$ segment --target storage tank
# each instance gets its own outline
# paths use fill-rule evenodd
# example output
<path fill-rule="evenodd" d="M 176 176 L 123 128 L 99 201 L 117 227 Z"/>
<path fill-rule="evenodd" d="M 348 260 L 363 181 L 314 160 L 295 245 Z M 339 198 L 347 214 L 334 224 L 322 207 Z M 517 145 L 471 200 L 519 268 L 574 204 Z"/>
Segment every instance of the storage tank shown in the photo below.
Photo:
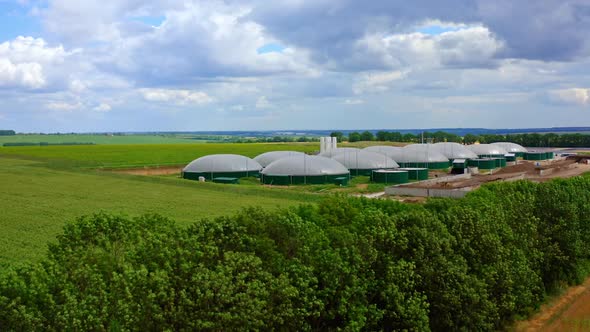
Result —
<path fill-rule="evenodd" d="M 262 167 L 259 163 L 252 159 L 244 156 L 232 154 L 216 154 L 202 157 L 192 161 L 182 171 L 182 177 L 186 179 L 197 180 L 201 177 L 203 177 L 208 180 L 212 180 L 219 177 L 238 178 L 253 176 L 257 176 L 262 168 Z"/>
<path fill-rule="evenodd" d="M 377 170 L 372 172 L 371 179 L 373 182 L 389 184 L 401 184 L 409 182 L 409 175 L 408 171 L 394 170 Z"/>
<path fill-rule="evenodd" d="M 468 145 L 467 148 L 469 149 L 481 158 L 503 158 L 508 152 L 503 148 L 497 145 L 489 144 L 476 144 L 472 145 Z"/>
<path fill-rule="evenodd" d="M 452 161 L 456 159 L 477 159 L 478 157 L 476 154 L 463 145 L 453 142 L 441 142 L 430 145 L 436 149 L 443 154 L 447 158 Z"/>
<path fill-rule="evenodd" d="M 496 168 L 496 162 L 494 159 L 488 158 L 482 158 L 480 159 L 472 159 L 468 161 L 468 165 L 471 167 L 478 167 L 479 169 L 486 170 L 491 170 Z"/>
<path fill-rule="evenodd" d="M 359 151 L 361 149 L 349 147 L 344 147 L 346 148 L 341 148 L 329 149 L 324 152 L 319 154 L 319 156 L 327 157 L 330 158 L 339 154 L 345 152 Z"/>
<path fill-rule="evenodd" d="M 374 152 L 362 150 L 356 150 L 352 151 L 348 151 L 342 152 L 332 157 L 332 158 L 348 168 L 352 176 L 365 175 L 370 176 L 373 170 L 398 168 L 399 166 L 395 161 L 385 155 Z"/>
<path fill-rule="evenodd" d="M 304 155 L 293 156 L 280 159 L 273 162 L 266 167 L 261 172 L 261 181 L 265 184 L 283 185 L 302 184 L 307 184 L 342 183 L 343 179 L 350 179 L 350 173 L 347 168 L 335 160 L 330 158 L 319 156 L 310 156 L 303 154 Z"/>
<path fill-rule="evenodd" d="M 415 168 L 442 169 L 450 168 L 450 163 L 449 159 L 436 149 L 429 144 L 412 144 L 402 148 L 402 155 L 397 158 L 401 159 L 396 161 L 401 167 L 406 168 L 410 167 Z"/>
<path fill-rule="evenodd" d="M 527 151 L 527 149 L 520 145 L 515 143 L 509 142 L 494 142 L 496 143 L 491 143 L 492 145 L 496 145 L 504 149 L 510 154 L 515 154 L 516 157 L 520 157 L 522 158 Z"/>
<path fill-rule="evenodd" d="M 399 147 L 387 146 L 371 146 L 363 149 L 364 151 L 368 151 L 380 153 L 385 155 L 397 162 L 399 163 L 397 159 L 400 159 L 403 154 L 403 148 Z"/>
<path fill-rule="evenodd" d="M 263 153 L 255 157 L 254 160 L 258 162 L 262 167 L 266 167 L 267 166 L 271 163 L 279 159 L 287 157 L 299 155 L 303 155 L 304 153 L 296 151 L 273 151 L 269 152 Z"/>
<path fill-rule="evenodd" d="M 397 170 L 403 171 L 407 171 L 409 180 L 419 180 L 417 181 L 427 180 L 429 176 L 429 172 L 427 168 L 400 168 Z"/>

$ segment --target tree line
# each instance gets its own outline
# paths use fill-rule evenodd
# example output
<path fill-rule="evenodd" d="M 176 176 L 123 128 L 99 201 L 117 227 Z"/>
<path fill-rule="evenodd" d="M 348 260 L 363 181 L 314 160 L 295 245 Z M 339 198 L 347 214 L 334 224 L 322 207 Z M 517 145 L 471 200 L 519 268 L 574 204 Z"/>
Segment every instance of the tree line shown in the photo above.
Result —
<path fill-rule="evenodd" d="M 339 142 L 344 141 L 354 142 L 363 141 L 370 141 L 420 143 L 455 142 L 465 144 L 472 144 L 476 142 L 483 143 L 506 142 L 513 142 L 528 147 L 590 147 L 590 135 L 578 133 L 564 134 L 557 134 L 551 133 L 543 134 L 535 133 L 513 134 L 484 134 L 480 135 L 468 134 L 462 137 L 455 134 L 442 131 L 430 132 L 426 131 L 417 135 L 410 133 L 403 134 L 398 132 L 379 131 L 375 133 L 368 131 L 360 132 L 350 132 L 347 137 L 341 131 L 335 131 L 330 134 L 331 137 L 337 137 Z"/>
<path fill-rule="evenodd" d="M 0 136 L 12 136 L 16 135 L 16 132 L 13 130 L 0 130 Z"/>
<path fill-rule="evenodd" d="M 411 205 L 388 200 L 374 200 L 341 196 L 329 196 L 322 203 L 272 211 L 252 208 L 232 216 L 202 220 L 184 228 L 163 217 L 150 215 L 134 219 L 102 213 L 81 218 L 67 225 L 42 262 L 4 269 L 0 274 L 0 330 L 273 330 L 328 331 L 342 330 L 491 331 L 501 329 L 538 309 L 548 294 L 561 287 L 581 282 L 590 272 L 590 176 L 537 184 L 527 181 L 489 184 L 460 200 L 436 199 L 421 205 Z"/>

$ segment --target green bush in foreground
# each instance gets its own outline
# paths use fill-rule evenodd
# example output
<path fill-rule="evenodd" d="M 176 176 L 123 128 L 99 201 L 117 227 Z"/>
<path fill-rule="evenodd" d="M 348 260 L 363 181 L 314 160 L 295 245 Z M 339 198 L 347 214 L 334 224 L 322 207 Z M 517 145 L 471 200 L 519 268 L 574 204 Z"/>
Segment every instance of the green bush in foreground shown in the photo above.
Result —
<path fill-rule="evenodd" d="M 365 330 L 464 331 L 501 329 L 514 320 L 526 316 L 539 307 L 548 292 L 558 287 L 579 282 L 589 273 L 590 205 L 590 179 L 586 177 L 536 184 L 524 181 L 489 185 L 461 200 L 433 200 L 422 206 L 407 205 L 391 201 L 330 197 L 318 205 L 305 205 L 287 210 L 271 211 L 248 209 L 234 216 L 201 221 L 183 229 L 161 216 L 150 215 L 135 219 L 101 214 L 81 218 L 67 226 L 42 263 L 9 269 L 0 275 L 0 330 Z"/>

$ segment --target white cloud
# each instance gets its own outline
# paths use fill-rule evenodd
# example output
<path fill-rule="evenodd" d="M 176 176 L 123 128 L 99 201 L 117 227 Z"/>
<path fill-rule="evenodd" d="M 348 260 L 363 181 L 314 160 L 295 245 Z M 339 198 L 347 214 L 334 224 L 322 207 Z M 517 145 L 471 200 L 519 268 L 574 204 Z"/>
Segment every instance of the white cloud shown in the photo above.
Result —
<path fill-rule="evenodd" d="M 112 108 L 109 104 L 105 103 L 100 103 L 99 105 L 93 108 L 94 111 L 101 112 L 107 112 L 111 110 Z"/>
<path fill-rule="evenodd" d="M 346 99 L 344 102 L 345 105 L 357 105 L 364 104 L 364 100 L 360 99 Z"/>
<path fill-rule="evenodd" d="M 381 92 L 389 90 L 391 82 L 392 82 L 404 79 L 408 75 L 408 71 L 392 71 L 388 72 L 380 72 L 368 73 L 361 75 L 361 78 L 354 84 L 353 89 L 354 94 L 362 94 L 366 92 L 370 93 Z"/>
<path fill-rule="evenodd" d="M 55 102 L 50 102 L 46 104 L 46 107 L 51 110 L 60 111 L 64 111 L 69 112 L 80 109 L 82 106 L 81 102 L 71 103 L 61 101 L 57 101 Z"/>
<path fill-rule="evenodd" d="M 553 90 L 548 92 L 549 99 L 553 102 L 586 106 L 590 105 L 590 88 L 570 88 L 568 89 L 563 89 Z"/>
<path fill-rule="evenodd" d="M 204 92 L 200 91 L 194 91 L 182 89 L 149 89 L 147 88 L 139 90 L 145 100 L 155 102 L 167 102 L 177 104 L 177 105 L 194 104 L 200 105 L 209 103 L 214 100 Z"/>
<path fill-rule="evenodd" d="M 257 109 L 264 109 L 272 107 L 272 105 L 268 100 L 266 96 L 260 96 L 257 100 L 256 105 L 255 105 Z"/>

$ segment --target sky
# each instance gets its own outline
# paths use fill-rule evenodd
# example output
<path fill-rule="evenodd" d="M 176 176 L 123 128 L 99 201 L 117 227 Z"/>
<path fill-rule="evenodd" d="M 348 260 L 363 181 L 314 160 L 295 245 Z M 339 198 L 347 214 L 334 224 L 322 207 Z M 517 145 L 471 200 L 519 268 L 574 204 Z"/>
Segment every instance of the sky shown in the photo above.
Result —
<path fill-rule="evenodd" d="M 0 128 L 28 132 L 168 131 L 237 130 L 454 128 L 461 127 L 507 128 L 570 126 L 590 126 L 590 0 L 370 0 L 228 0 L 224 1 L 140 0 L 0 0 Z"/>

